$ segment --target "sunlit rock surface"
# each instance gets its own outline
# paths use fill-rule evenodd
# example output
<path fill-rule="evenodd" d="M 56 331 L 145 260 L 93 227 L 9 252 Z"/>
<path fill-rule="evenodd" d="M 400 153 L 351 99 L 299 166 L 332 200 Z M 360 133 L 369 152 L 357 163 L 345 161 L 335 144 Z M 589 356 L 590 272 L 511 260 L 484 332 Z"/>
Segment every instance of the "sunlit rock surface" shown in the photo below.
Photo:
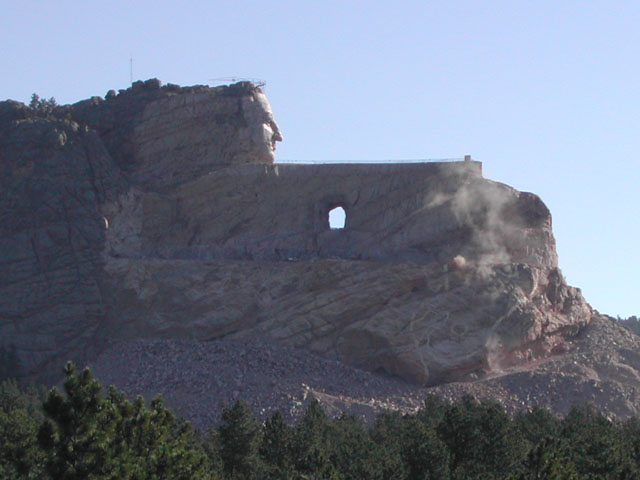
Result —
<path fill-rule="evenodd" d="M 493 373 L 571 350 L 571 339 L 589 324 L 593 313 L 577 289 L 567 286 L 559 270 L 549 211 L 538 197 L 483 178 L 479 162 L 366 165 L 279 165 L 274 162 L 275 143 L 282 138 L 266 98 L 258 88 L 246 83 L 217 88 L 164 86 L 154 80 L 137 83 L 130 89 L 55 109 L 55 118 L 38 116 L 18 102 L 0 103 L 0 233 L 0 347 L 20 376 L 29 377 L 56 370 L 68 358 L 84 361 L 103 349 L 105 339 L 239 339 L 259 335 L 373 372 L 383 372 L 422 385 L 487 377 Z M 327 213 L 338 205 L 346 211 L 345 229 L 330 230 Z"/>

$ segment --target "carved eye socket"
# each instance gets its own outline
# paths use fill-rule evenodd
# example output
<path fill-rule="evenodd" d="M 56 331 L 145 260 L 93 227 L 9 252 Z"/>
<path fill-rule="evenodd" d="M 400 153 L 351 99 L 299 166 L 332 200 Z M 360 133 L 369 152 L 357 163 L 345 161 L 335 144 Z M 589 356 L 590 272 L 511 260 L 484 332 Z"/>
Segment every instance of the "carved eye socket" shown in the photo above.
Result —
<path fill-rule="evenodd" d="M 328 212 L 328 218 L 330 229 L 334 230 L 335 229 L 344 229 L 346 224 L 346 212 L 342 206 L 337 206 Z"/>

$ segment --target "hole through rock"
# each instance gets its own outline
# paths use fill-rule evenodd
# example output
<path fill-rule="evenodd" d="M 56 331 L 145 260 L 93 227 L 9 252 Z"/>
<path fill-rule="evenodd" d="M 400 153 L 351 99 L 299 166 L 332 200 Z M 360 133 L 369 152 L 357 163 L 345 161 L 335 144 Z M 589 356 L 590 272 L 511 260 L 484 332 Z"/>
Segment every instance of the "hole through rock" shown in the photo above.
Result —
<path fill-rule="evenodd" d="M 329 219 L 329 225 L 331 230 L 340 229 L 344 229 L 346 224 L 346 212 L 342 206 L 337 206 L 329 211 L 328 215 Z"/>

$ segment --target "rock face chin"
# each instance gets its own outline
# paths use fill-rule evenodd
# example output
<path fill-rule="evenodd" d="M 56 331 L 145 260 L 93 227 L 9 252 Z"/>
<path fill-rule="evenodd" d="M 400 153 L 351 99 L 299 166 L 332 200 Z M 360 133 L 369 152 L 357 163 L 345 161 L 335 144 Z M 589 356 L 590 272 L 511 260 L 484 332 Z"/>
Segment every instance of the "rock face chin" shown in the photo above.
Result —
<path fill-rule="evenodd" d="M 101 351 L 105 339 L 149 338 L 205 340 L 264 336 L 367 370 L 384 372 L 416 383 L 429 385 L 484 376 L 571 349 L 571 338 L 590 322 L 593 313 L 577 289 L 567 286 L 558 267 L 549 211 L 538 197 L 483 178 L 478 161 L 414 164 L 274 165 L 274 144 L 282 138 L 265 96 L 250 83 L 218 88 L 165 86 L 153 79 L 119 92 L 56 109 L 53 116 L 43 116 L 14 101 L 0 103 L 0 347 L 16 373 L 27 378 L 57 368 L 68 357 L 82 362 Z M 345 229 L 331 230 L 327 213 L 339 205 L 347 212 Z"/>

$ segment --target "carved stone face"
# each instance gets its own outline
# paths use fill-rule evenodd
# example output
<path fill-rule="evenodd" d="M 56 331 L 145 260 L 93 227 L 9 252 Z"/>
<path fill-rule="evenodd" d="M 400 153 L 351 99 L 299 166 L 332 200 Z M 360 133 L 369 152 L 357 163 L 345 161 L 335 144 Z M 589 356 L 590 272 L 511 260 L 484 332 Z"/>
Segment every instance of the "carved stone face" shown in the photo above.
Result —
<path fill-rule="evenodd" d="M 266 97 L 263 93 L 257 92 L 252 95 L 242 98 L 242 104 L 243 112 L 248 125 L 250 139 L 256 150 L 256 154 L 260 160 L 272 163 L 275 159 L 274 154 L 276 147 L 276 142 L 282 141 L 280 129 L 275 121 L 271 107 Z"/>

